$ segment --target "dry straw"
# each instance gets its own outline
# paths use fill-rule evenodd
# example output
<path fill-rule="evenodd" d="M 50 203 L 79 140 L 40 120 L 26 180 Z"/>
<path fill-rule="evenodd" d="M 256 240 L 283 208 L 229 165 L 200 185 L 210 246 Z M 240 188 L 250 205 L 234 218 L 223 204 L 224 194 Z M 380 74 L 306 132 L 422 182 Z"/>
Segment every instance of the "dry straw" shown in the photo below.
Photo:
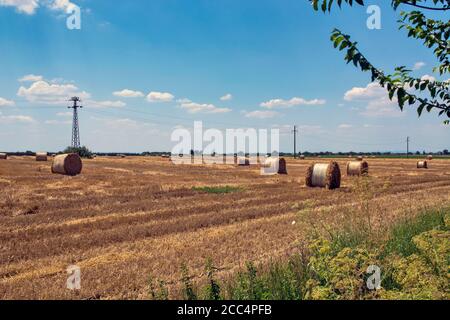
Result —
<path fill-rule="evenodd" d="M 53 159 L 52 168 L 52 173 L 55 173 L 65 175 L 74 176 L 80 174 L 82 170 L 82 163 L 81 159 L 78 154 L 61 154 L 63 155 L 58 155 Z"/>
<path fill-rule="evenodd" d="M 305 160 L 305 156 L 304 155 L 300 155 L 299 159 L 301 160 Z"/>
<path fill-rule="evenodd" d="M 363 156 L 358 156 L 357 159 L 359 161 L 364 161 L 364 160 Z"/>
<path fill-rule="evenodd" d="M 369 166 L 367 162 L 365 161 L 352 161 L 347 163 L 347 175 L 350 176 L 357 176 L 368 175 L 369 171 Z"/>
<path fill-rule="evenodd" d="M 320 163 L 311 165 L 307 170 L 306 175 L 306 186 L 311 187 L 318 187 L 330 189 L 335 189 L 340 187 L 341 181 L 341 173 L 340 168 L 337 162 L 333 161 L 329 163 Z"/>
<path fill-rule="evenodd" d="M 0 153 L 0 160 L 7 160 L 7 156 L 8 157 L 6 153 Z"/>
<path fill-rule="evenodd" d="M 45 162 L 48 160 L 48 156 L 46 152 L 37 152 L 36 155 L 36 161 L 40 161 Z"/>
<path fill-rule="evenodd" d="M 433 161 L 433 155 L 428 155 L 427 158 L 427 160 L 431 161 L 432 159 Z"/>
<path fill-rule="evenodd" d="M 428 169 L 428 162 L 426 161 L 418 161 L 417 164 L 417 168 L 420 169 Z"/>

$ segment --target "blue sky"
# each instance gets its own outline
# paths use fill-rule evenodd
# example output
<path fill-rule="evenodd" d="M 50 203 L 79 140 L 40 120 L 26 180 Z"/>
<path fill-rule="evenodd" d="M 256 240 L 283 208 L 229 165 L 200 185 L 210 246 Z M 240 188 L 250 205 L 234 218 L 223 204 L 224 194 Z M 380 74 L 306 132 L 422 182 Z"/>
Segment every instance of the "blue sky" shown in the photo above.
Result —
<path fill-rule="evenodd" d="M 222 129 L 245 127 L 282 129 L 281 151 L 292 151 L 292 125 L 300 126 L 300 150 L 319 151 L 365 151 L 404 150 L 407 135 L 411 137 L 412 150 L 441 150 L 449 148 L 449 130 L 435 114 L 425 114 L 419 120 L 414 108 L 401 113 L 395 103 L 389 101 L 383 90 L 371 83 L 369 76 L 344 63 L 342 53 L 334 49 L 329 39 L 331 30 L 336 27 L 352 35 L 371 62 L 388 72 L 400 64 L 416 69 L 413 75 L 439 77 L 431 72 L 436 62 L 430 51 L 397 29 L 398 12 L 394 12 L 384 1 L 371 1 L 381 6 L 382 30 L 369 30 L 366 26 L 367 15 L 365 8 L 357 7 L 326 14 L 314 12 L 306 0 L 158 0 L 144 1 L 72 0 L 81 8 L 82 30 L 68 30 L 66 26 L 68 0 L 0 0 L 0 150 L 8 151 L 29 150 L 61 150 L 71 142 L 71 118 L 65 100 L 75 94 L 82 97 L 85 108 L 80 111 L 81 143 L 98 152 L 116 151 L 121 152 L 163 151 L 172 149 L 170 134 L 177 126 L 192 127 L 194 120 L 202 120 L 205 127 Z"/>

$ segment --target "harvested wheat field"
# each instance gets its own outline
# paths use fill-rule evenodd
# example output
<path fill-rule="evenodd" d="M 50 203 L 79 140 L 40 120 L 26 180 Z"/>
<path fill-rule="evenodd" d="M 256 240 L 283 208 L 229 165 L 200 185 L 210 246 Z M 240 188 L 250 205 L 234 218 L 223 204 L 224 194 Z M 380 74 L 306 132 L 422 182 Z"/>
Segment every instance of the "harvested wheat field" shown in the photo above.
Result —
<path fill-rule="evenodd" d="M 39 163 L 32 157 L 12 157 L 7 161 L 0 162 L 0 299 L 149 299 L 148 286 L 150 277 L 166 281 L 175 290 L 180 277 L 179 268 L 182 263 L 186 263 L 194 275 L 201 279 L 206 258 L 211 258 L 220 269 L 219 276 L 224 277 L 241 268 L 249 260 L 259 263 L 286 256 L 295 252 L 305 236 L 308 220 L 313 225 L 339 226 L 349 210 L 358 212 L 362 196 L 357 183 L 358 179 L 370 179 L 372 194 L 369 201 L 373 228 L 380 228 L 406 215 L 413 215 L 420 210 L 450 203 L 450 160 L 435 159 L 428 170 L 417 169 L 416 160 L 396 160 L 370 159 L 370 178 L 347 177 L 343 169 L 341 188 L 334 190 L 305 187 L 305 173 L 313 161 L 287 159 L 288 176 L 260 176 L 258 166 L 239 167 L 230 165 L 193 166 L 175 166 L 167 159 L 147 157 L 108 158 L 100 157 L 93 160 L 83 160 L 83 173 L 74 177 L 51 174 L 51 163 Z M 82 289 L 76 292 L 66 290 L 67 268 L 70 264 L 81 267 Z M 230 186 L 234 192 L 212 193 L 201 187 Z M 348 159 L 338 159 L 341 169 L 345 168 Z M 303 221 L 302 214 L 309 217 Z"/>

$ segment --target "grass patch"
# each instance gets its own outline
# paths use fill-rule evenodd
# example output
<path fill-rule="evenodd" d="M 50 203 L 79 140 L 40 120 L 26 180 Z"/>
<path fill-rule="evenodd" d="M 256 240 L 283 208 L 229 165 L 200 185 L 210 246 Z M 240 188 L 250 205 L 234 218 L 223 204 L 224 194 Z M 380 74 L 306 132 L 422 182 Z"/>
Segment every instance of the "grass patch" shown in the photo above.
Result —
<path fill-rule="evenodd" d="M 397 254 L 406 257 L 418 253 L 418 249 L 412 240 L 416 236 L 424 232 L 434 229 L 445 228 L 445 215 L 450 212 L 450 207 L 437 210 L 432 210 L 421 214 L 413 219 L 408 219 L 396 224 L 392 229 L 389 241 L 387 243 L 382 256 L 387 256 L 391 254 Z"/>
<path fill-rule="evenodd" d="M 211 187 L 208 186 L 204 187 L 193 187 L 192 190 L 197 191 L 203 192 L 211 194 L 225 194 L 237 192 L 241 191 L 242 189 L 238 187 L 228 186 L 219 186 Z"/>

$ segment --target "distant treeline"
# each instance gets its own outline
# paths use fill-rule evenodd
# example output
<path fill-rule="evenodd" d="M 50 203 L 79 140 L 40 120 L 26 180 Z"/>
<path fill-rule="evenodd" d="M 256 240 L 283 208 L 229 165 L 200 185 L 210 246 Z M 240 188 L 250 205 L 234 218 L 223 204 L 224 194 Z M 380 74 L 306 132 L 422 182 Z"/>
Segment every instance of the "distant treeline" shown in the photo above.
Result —
<path fill-rule="evenodd" d="M 372 156 L 395 157 L 401 157 L 406 156 L 406 153 L 396 152 L 331 152 L 327 151 L 323 152 L 310 152 L 306 151 L 298 154 L 303 155 L 307 157 L 315 157 L 319 156 L 328 157 L 363 156 Z M 134 153 L 112 152 L 95 152 L 95 155 L 100 156 L 157 156 L 170 155 L 170 152 L 150 152 Z M 450 154 L 449 150 L 445 150 L 436 152 L 418 151 L 409 153 L 410 156 L 420 156 L 424 155 L 445 156 L 449 156 Z M 34 156 L 36 152 L 32 151 L 27 151 L 23 152 L 11 152 L 7 154 L 17 156 Z M 279 156 L 286 157 L 292 157 L 295 155 L 292 153 L 288 153 L 280 152 Z M 59 154 L 62 152 L 48 152 L 49 155 L 55 154 Z M 250 154 L 238 153 L 239 156 L 249 155 Z M 195 152 L 196 155 L 200 155 L 202 152 Z"/>

